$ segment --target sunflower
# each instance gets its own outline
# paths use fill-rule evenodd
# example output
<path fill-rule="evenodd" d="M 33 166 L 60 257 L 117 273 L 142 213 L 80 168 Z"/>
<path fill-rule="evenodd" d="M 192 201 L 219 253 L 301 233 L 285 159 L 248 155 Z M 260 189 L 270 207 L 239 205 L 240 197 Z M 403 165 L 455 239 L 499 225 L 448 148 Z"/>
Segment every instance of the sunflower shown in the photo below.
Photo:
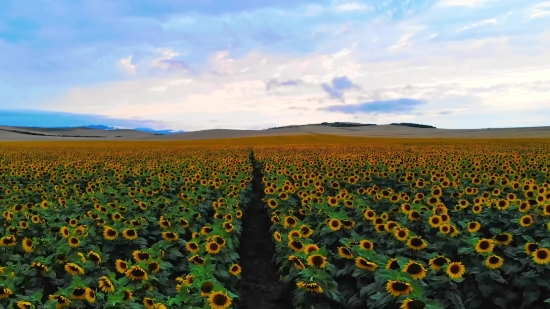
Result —
<path fill-rule="evenodd" d="M 478 214 L 482 212 L 483 208 L 483 206 L 481 205 L 475 205 L 472 207 L 472 211 L 474 214 Z"/>
<path fill-rule="evenodd" d="M 78 265 L 74 263 L 66 263 L 64 267 L 65 271 L 74 276 L 76 275 L 80 275 L 84 274 L 84 272 L 83 268 Z"/>
<path fill-rule="evenodd" d="M 188 228 L 190 226 L 189 221 L 188 222 L 185 218 L 181 218 L 180 217 L 179 222 L 183 228 Z"/>
<path fill-rule="evenodd" d="M 222 225 L 225 230 L 226 233 L 231 233 L 234 229 L 234 225 L 229 222 L 224 222 Z"/>
<path fill-rule="evenodd" d="M 415 280 L 422 279 L 426 277 L 427 273 L 426 269 L 420 264 L 414 261 L 410 261 L 409 263 L 404 266 L 403 271 L 411 275 Z"/>
<path fill-rule="evenodd" d="M 47 297 L 51 300 L 57 301 L 56 302 L 56 309 L 58 309 L 71 306 L 70 305 L 70 302 L 68 298 L 64 296 L 60 295 L 50 295 Z"/>
<path fill-rule="evenodd" d="M 340 247 L 338 247 L 338 253 L 340 256 L 341 257 L 345 259 L 353 259 L 353 257 L 354 257 L 352 252 L 348 247 L 342 246 Z"/>
<path fill-rule="evenodd" d="M 467 226 L 468 230 L 470 233 L 474 233 L 480 230 L 481 228 L 481 224 L 479 222 L 475 221 L 470 221 Z"/>
<path fill-rule="evenodd" d="M 194 253 L 196 253 L 200 251 L 200 246 L 195 242 L 187 242 L 186 244 L 186 248 L 189 252 Z"/>
<path fill-rule="evenodd" d="M 504 259 L 501 257 L 496 255 L 492 255 L 487 257 L 484 263 L 485 265 L 486 266 L 491 269 L 496 269 L 500 268 L 503 264 L 504 263 Z"/>
<path fill-rule="evenodd" d="M 450 262 L 447 267 L 446 274 L 452 279 L 457 279 L 462 278 L 466 270 L 464 266 L 461 262 Z"/>
<path fill-rule="evenodd" d="M 24 238 L 22 242 L 22 246 L 25 252 L 30 253 L 32 253 L 33 252 L 35 247 L 32 240 L 29 238 Z"/>
<path fill-rule="evenodd" d="M 441 217 L 437 215 L 434 215 L 429 218 L 429 223 L 432 228 L 437 228 L 441 225 L 442 221 L 441 222 Z"/>
<path fill-rule="evenodd" d="M 387 262 L 386 267 L 386 269 L 395 270 L 401 269 L 396 258 L 392 258 Z"/>
<path fill-rule="evenodd" d="M 531 255 L 533 252 L 539 248 L 539 243 L 537 242 L 527 242 L 524 246 L 524 250 L 527 255 Z"/>
<path fill-rule="evenodd" d="M 115 263 L 115 267 L 117 271 L 118 272 L 122 274 L 126 272 L 128 270 L 128 266 L 127 262 L 120 259 L 117 259 Z"/>
<path fill-rule="evenodd" d="M 384 224 L 376 224 L 375 226 L 375 230 L 377 233 L 381 233 L 385 231 L 386 229 L 386 225 Z"/>
<path fill-rule="evenodd" d="M 19 224 L 20 228 L 23 229 L 27 229 L 28 227 L 28 225 L 26 221 L 20 221 Z"/>
<path fill-rule="evenodd" d="M 308 256 L 307 261 L 310 266 L 315 268 L 319 268 L 322 269 L 326 267 L 327 263 L 327 259 L 325 256 L 318 254 L 315 254 Z"/>
<path fill-rule="evenodd" d="M 299 258 L 293 255 L 290 255 L 288 259 L 289 261 L 293 262 L 294 267 L 299 270 L 303 270 L 305 267 L 305 266 L 302 260 Z"/>
<path fill-rule="evenodd" d="M 201 266 L 206 262 L 204 258 L 199 255 L 195 255 L 188 258 L 188 262 L 189 261 L 196 265 Z"/>
<path fill-rule="evenodd" d="M 4 287 L 0 287 L 0 299 L 6 299 L 10 297 L 13 293 L 10 288 Z"/>
<path fill-rule="evenodd" d="M 282 241 L 282 237 L 280 233 L 277 231 L 276 230 L 273 234 L 273 239 L 274 237 L 275 241 L 280 242 Z"/>
<path fill-rule="evenodd" d="M 527 201 L 523 201 L 525 202 L 522 202 L 518 208 L 518 209 L 521 213 L 525 213 L 526 212 L 531 208 L 531 204 Z M 544 213 L 546 216 L 550 215 L 550 207 L 545 207 Z M 548 214 L 546 209 L 546 208 L 548 208 Z"/>
<path fill-rule="evenodd" d="M 225 247 L 226 243 L 225 239 L 222 236 L 216 235 L 213 236 L 208 238 L 207 241 L 209 242 L 213 242 L 217 243 L 220 247 L 221 248 Z"/>
<path fill-rule="evenodd" d="M 420 300 L 410 299 L 412 298 L 408 298 L 404 300 L 400 307 L 400 309 L 423 309 L 426 307 L 426 303 Z"/>
<path fill-rule="evenodd" d="M 298 222 L 297 218 L 296 218 L 293 216 L 286 216 L 284 220 L 284 228 L 288 229 L 289 228 L 293 228 L 297 226 Z"/>
<path fill-rule="evenodd" d="M 545 248 L 541 248 L 536 250 L 535 250 L 532 255 L 533 256 L 533 260 L 536 264 L 543 265 L 550 263 L 550 250 L 549 250 Z"/>
<path fill-rule="evenodd" d="M 183 283 L 188 286 L 192 284 L 194 279 L 194 276 L 190 275 L 187 275 L 184 280 Z"/>
<path fill-rule="evenodd" d="M 495 245 L 492 239 L 487 239 L 483 238 L 485 239 L 481 239 L 476 243 L 475 248 L 476 252 L 481 253 L 489 253 L 493 251 Z"/>
<path fill-rule="evenodd" d="M 161 217 L 159 220 L 159 224 L 162 229 L 165 229 L 171 227 L 171 223 L 162 216 Z"/>
<path fill-rule="evenodd" d="M 148 278 L 147 272 L 142 268 L 136 265 L 131 267 L 125 272 L 125 275 L 131 279 L 132 280 L 147 280 Z"/>
<path fill-rule="evenodd" d="M 400 228 L 402 229 L 396 229 L 394 232 L 394 236 L 397 240 L 402 241 L 406 241 L 408 238 L 409 234 L 409 230 L 405 228 Z"/>
<path fill-rule="evenodd" d="M 411 236 L 407 242 L 407 246 L 411 249 L 417 251 L 421 250 L 427 247 L 427 243 L 419 236 L 413 236 L 412 238 Z"/>
<path fill-rule="evenodd" d="M 32 262 L 30 265 L 30 267 L 38 270 L 39 271 L 43 271 L 41 272 L 47 273 L 49 272 L 49 268 L 45 265 L 41 263 L 37 262 Z"/>
<path fill-rule="evenodd" d="M 213 228 L 209 226 L 203 226 L 201 229 L 201 234 L 203 235 L 207 235 L 214 230 L 213 229 Z"/>
<path fill-rule="evenodd" d="M 300 241 L 294 240 L 292 240 L 288 242 L 288 246 L 293 250 L 297 252 L 300 252 L 304 250 L 304 245 Z"/>
<path fill-rule="evenodd" d="M 134 229 L 125 229 L 122 234 L 125 239 L 130 240 L 134 240 L 138 238 L 138 234 L 136 230 Z"/>
<path fill-rule="evenodd" d="M 105 225 L 103 233 L 104 238 L 111 241 L 117 238 L 118 236 L 118 232 L 112 228 Z"/>
<path fill-rule="evenodd" d="M 147 297 L 146 296 L 143 300 L 143 304 L 146 309 L 153 309 L 154 307 L 154 303 L 155 305 L 154 299 Z"/>
<path fill-rule="evenodd" d="M 152 273 L 153 274 L 158 273 L 160 270 L 160 264 L 157 262 L 153 261 L 153 262 L 148 263 L 147 268 L 148 266 L 148 271 Z"/>
<path fill-rule="evenodd" d="M 421 219 L 421 216 L 419 212 L 415 210 L 408 212 L 408 216 L 409 220 L 416 221 Z"/>
<path fill-rule="evenodd" d="M 341 221 L 342 223 L 344 228 L 346 229 L 350 229 L 354 228 L 356 223 L 354 221 L 350 220 L 343 220 Z"/>
<path fill-rule="evenodd" d="M 236 264 L 232 264 L 229 269 L 229 271 L 232 275 L 237 276 L 242 272 L 242 269 L 240 265 Z"/>
<path fill-rule="evenodd" d="M 509 200 L 501 199 L 496 202 L 496 205 L 495 205 L 498 210 L 505 210 L 509 208 L 510 204 Z"/>
<path fill-rule="evenodd" d="M 114 293 L 115 289 L 114 286 L 109 278 L 105 276 L 101 276 L 99 279 L 98 285 L 100 290 L 105 293 Z"/>
<path fill-rule="evenodd" d="M 306 225 L 302 225 L 299 230 L 300 236 L 302 238 L 306 238 L 310 237 L 313 233 L 314 231 L 310 227 Z"/>
<path fill-rule="evenodd" d="M 314 244 L 309 244 L 305 246 L 303 251 L 307 254 L 312 254 L 310 253 L 315 252 L 319 250 L 319 249 L 318 245 Z"/>
<path fill-rule="evenodd" d="M 299 230 L 293 230 L 289 232 L 287 236 L 289 240 L 294 240 L 296 238 L 300 238 L 300 234 Z"/>
<path fill-rule="evenodd" d="M 440 255 L 438 256 L 433 258 L 429 260 L 429 262 L 430 268 L 436 271 L 440 270 L 444 265 L 449 263 L 452 261 L 446 257 L 442 255 Z"/>
<path fill-rule="evenodd" d="M 79 246 L 80 244 L 80 240 L 77 238 L 73 236 L 72 236 L 68 238 L 68 242 L 69 246 L 74 248 Z"/>
<path fill-rule="evenodd" d="M 74 300 L 84 300 L 86 297 L 86 288 L 84 287 L 76 287 L 73 291 L 71 295 L 71 298 Z"/>
<path fill-rule="evenodd" d="M 309 292 L 314 293 L 320 294 L 323 293 L 323 289 L 322 288 L 318 283 L 311 281 L 310 282 L 298 281 L 296 284 L 298 288 L 300 288 L 304 289 Z"/>
<path fill-rule="evenodd" d="M 228 295 L 227 293 L 217 292 L 211 292 L 208 298 L 208 302 L 211 308 L 214 309 L 226 309 L 230 307 L 232 302 L 232 300 Z"/>
<path fill-rule="evenodd" d="M 338 219 L 331 219 L 327 220 L 328 227 L 333 231 L 337 231 L 341 229 L 342 225 L 341 221 Z"/>
<path fill-rule="evenodd" d="M 90 251 L 88 254 L 88 258 L 92 261 L 97 264 L 100 264 L 102 261 L 101 256 L 97 253 L 93 251 Z"/>
<path fill-rule="evenodd" d="M 355 259 L 355 263 L 358 268 L 366 270 L 373 272 L 374 271 L 378 268 L 378 265 L 376 263 L 369 261 L 366 259 L 362 257 L 359 257 Z"/>
<path fill-rule="evenodd" d="M 174 242 L 172 241 L 177 241 L 178 239 L 179 238 L 177 233 L 175 232 L 163 232 L 162 234 L 162 238 L 167 241 Z"/>
<path fill-rule="evenodd" d="M 30 309 L 34 307 L 34 306 L 31 302 L 25 301 L 18 301 L 16 304 L 17 308 L 22 309 Z"/>
<path fill-rule="evenodd" d="M 150 253 L 142 251 L 136 250 L 132 253 L 133 258 L 138 262 L 145 261 L 149 260 L 151 257 Z"/>
<path fill-rule="evenodd" d="M 60 234 L 64 237 L 68 237 L 70 233 L 69 229 L 66 227 L 64 226 L 59 229 Z"/>
<path fill-rule="evenodd" d="M 390 295 L 395 296 L 393 297 L 398 297 L 402 295 L 408 295 L 413 292 L 413 288 L 410 283 L 404 281 L 398 280 L 389 280 L 386 285 L 386 289 Z"/>
<path fill-rule="evenodd" d="M 206 250 L 209 254 L 214 255 L 220 253 L 221 249 L 222 248 L 218 245 L 219 244 L 215 242 L 211 242 L 206 244 Z"/>
<path fill-rule="evenodd" d="M 8 236 L 5 236 L 1 238 L 0 239 L 0 246 L 11 247 L 11 246 L 15 246 L 16 242 L 16 238 L 12 235 Z"/>
<path fill-rule="evenodd" d="M 534 218 L 532 215 L 528 214 L 523 216 L 519 219 L 519 224 L 523 227 L 528 227 L 534 224 Z"/>
<path fill-rule="evenodd" d="M 373 210 L 369 209 L 368 208 L 365 212 L 364 210 L 364 218 L 367 220 L 374 220 L 376 218 L 376 214 Z"/>
<path fill-rule="evenodd" d="M 513 238 L 511 234 L 509 233 L 503 233 L 496 235 L 493 237 L 494 241 L 497 245 L 504 246 L 506 246 L 510 244 L 513 240 Z"/>
<path fill-rule="evenodd" d="M 124 290 L 123 293 L 123 300 L 125 301 L 129 301 L 133 298 L 133 294 L 132 291 L 128 290 Z"/>

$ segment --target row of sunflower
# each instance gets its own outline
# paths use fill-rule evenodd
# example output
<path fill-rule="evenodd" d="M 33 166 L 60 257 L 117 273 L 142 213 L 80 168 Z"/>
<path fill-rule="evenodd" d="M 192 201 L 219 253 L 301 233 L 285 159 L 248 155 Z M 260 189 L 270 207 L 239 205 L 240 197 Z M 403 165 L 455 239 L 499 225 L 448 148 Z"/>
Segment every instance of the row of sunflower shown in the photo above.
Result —
<path fill-rule="evenodd" d="M 175 145 L 127 143 L 95 144 L 91 143 L 37 145 L 5 144 L 0 152 L 0 203 L 2 210 L 0 229 L 0 305 L 9 308 L 135 308 L 158 309 L 175 307 L 227 309 L 237 301 L 236 284 L 240 277 L 238 249 L 243 212 L 249 202 L 252 169 L 249 162 L 249 149 L 229 147 L 212 147 L 194 148 Z"/>
<path fill-rule="evenodd" d="M 544 150 L 549 144 L 501 142 L 492 143 L 474 142 L 452 145 L 441 142 L 417 145 L 413 141 L 408 145 L 352 145 L 255 147 L 254 152 L 263 173 L 265 201 L 271 214 L 272 230 L 283 282 L 296 287 L 293 301 L 296 308 L 309 308 L 313 305 L 352 308 L 371 306 L 378 308 L 480 308 L 486 306 L 505 308 L 546 308 L 545 300 L 550 294 L 550 237 L 550 157 Z"/>

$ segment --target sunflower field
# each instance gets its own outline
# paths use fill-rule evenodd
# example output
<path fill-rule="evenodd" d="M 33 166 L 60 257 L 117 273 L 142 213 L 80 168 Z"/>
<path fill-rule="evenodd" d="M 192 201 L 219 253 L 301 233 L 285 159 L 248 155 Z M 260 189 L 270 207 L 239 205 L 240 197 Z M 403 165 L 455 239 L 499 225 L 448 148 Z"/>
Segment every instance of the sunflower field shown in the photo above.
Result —
<path fill-rule="evenodd" d="M 393 308 L 408 309 L 479 308 L 492 307 L 516 309 L 548 308 L 550 300 L 550 143 L 505 141 L 477 142 L 441 142 L 415 143 L 410 140 L 404 144 L 256 146 L 254 152 L 257 168 L 262 170 L 265 198 L 272 221 L 271 230 L 276 247 L 275 261 L 280 267 L 281 280 L 294 291 L 292 296 L 294 308 Z"/>
<path fill-rule="evenodd" d="M 0 149 L 0 203 L 2 210 L 0 229 L 0 308 L 120 308 L 202 308 L 225 309 L 231 307 L 237 298 L 236 284 L 240 277 L 241 268 L 237 251 L 242 230 L 241 219 L 250 201 L 252 170 L 249 157 L 250 149 L 235 147 L 194 147 L 148 143 L 4 143 Z"/>

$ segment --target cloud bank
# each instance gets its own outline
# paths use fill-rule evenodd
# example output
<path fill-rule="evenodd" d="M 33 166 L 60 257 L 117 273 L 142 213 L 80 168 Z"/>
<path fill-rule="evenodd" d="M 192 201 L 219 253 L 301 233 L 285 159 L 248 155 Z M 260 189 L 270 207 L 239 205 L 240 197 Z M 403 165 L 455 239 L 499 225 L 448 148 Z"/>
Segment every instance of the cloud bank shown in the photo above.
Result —
<path fill-rule="evenodd" d="M 402 122 L 424 123 L 447 128 L 501 127 L 547 125 L 550 118 L 550 59 L 549 2 L 504 0 L 374 1 L 310 1 L 306 0 L 189 2 L 185 7 L 171 0 L 119 1 L 55 1 L 7 0 L 0 3 L 0 110 L 26 109 L 81 115 L 118 127 L 106 119 L 150 121 L 150 127 L 190 130 L 214 128 L 257 128 L 327 121 L 349 121 L 375 123 Z M 37 118 L 20 116 L 21 125 L 33 125 Z M 0 124 L 12 121 L 6 115 Z"/>

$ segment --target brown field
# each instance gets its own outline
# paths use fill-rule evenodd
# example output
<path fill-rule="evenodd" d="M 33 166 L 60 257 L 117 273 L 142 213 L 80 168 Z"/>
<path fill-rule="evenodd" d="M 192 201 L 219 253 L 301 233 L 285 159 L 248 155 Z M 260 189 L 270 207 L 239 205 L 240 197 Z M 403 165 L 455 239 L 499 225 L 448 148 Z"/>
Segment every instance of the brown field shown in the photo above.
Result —
<path fill-rule="evenodd" d="M 133 130 L 100 130 L 80 128 L 74 129 L 56 129 L 0 126 L 0 141 L 55 141 L 96 140 L 141 141 L 203 141 L 208 140 L 210 144 L 217 140 L 221 143 L 235 143 L 239 144 L 253 142 L 256 138 L 267 137 L 275 143 L 282 142 L 284 137 L 284 144 L 295 139 L 297 144 L 310 140 L 314 142 L 323 136 L 322 141 L 332 140 L 341 144 L 343 137 L 347 143 L 359 142 L 365 138 L 395 138 L 399 139 L 418 138 L 474 138 L 478 139 L 513 138 L 550 138 L 550 127 L 499 128 L 493 129 L 434 129 L 416 128 L 401 126 L 384 125 L 378 126 L 339 128 L 327 126 L 307 126 L 269 130 L 239 130 L 219 129 L 196 131 L 167 135 L 159 135 Z M 245 140 L 237 141 L 237 139 L 248 138 Z"/>

